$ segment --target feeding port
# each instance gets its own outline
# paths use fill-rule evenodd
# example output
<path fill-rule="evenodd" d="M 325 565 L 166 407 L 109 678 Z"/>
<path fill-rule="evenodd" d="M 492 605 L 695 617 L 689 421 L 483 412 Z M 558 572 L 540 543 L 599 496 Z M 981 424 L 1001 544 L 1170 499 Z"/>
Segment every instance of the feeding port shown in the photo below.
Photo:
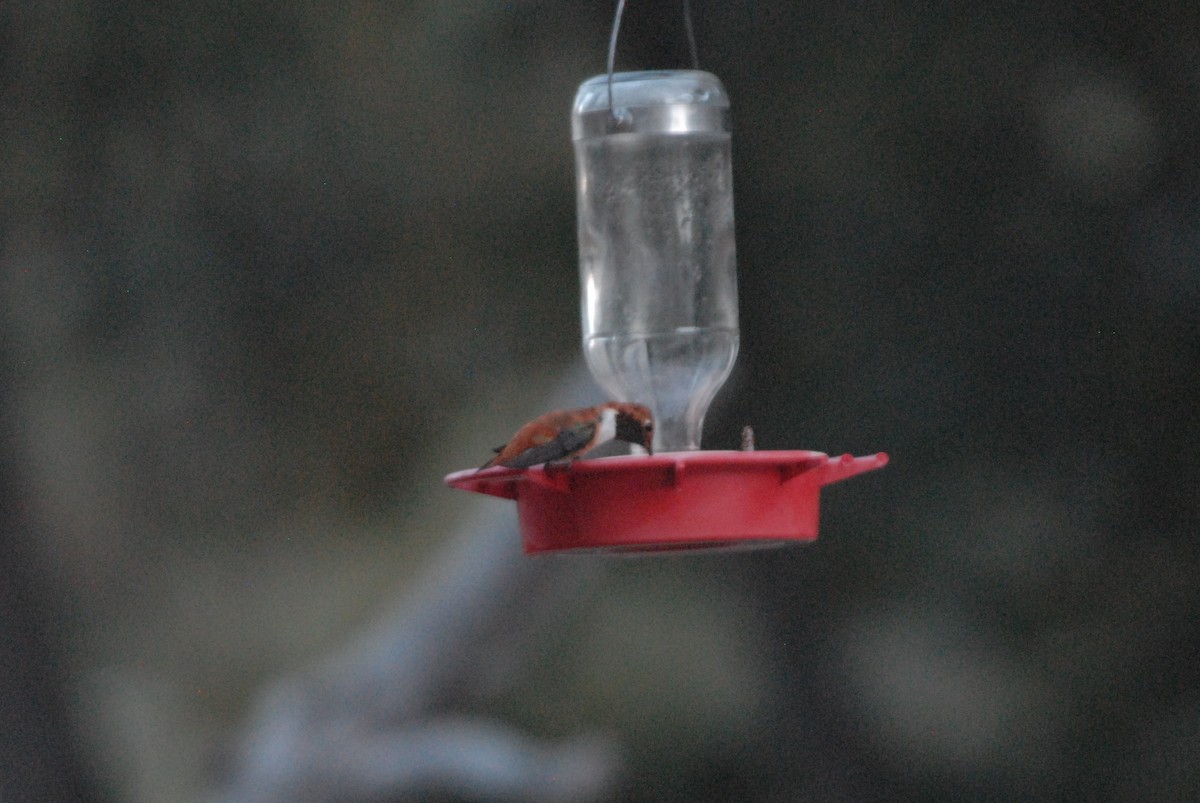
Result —
<path fill-rule="evenodd" d="M 814 540 L 817 536 L 820 488 L 887 464 L 887 454 L 836 457 L 809 451 L 700 451 L 704 417 L 737 358 L 739 339 L 729 97 L 717 77 L 699 70 L 615 73 L 611 71 L 581 84 L 571 113 L 576 162 L 583 352 L 592 375 L 615 400 L 647 404 L 655 415 L 654 454 L 578 460 L 570 464 L 460 471 L 445 478 L 452 487 L 516 501 L 526 553 L 578 550 L 616 552 L 759 547 Z"/>

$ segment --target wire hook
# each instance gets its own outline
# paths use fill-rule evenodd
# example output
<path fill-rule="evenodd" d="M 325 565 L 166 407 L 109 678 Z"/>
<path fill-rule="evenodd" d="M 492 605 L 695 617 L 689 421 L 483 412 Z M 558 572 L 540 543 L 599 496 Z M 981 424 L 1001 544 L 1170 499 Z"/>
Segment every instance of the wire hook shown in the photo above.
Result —
<path fill-rule="evenodd" d="M 622 15 L 625 7 L 625 0 L 618 0 L 608 51 L 607 61 L 608 95 L 610 114 L 613 122 L 619 125 L 621 121 L 616 112 L 613 100 L 613 82 L 615 58 L 615 54 Z M 699 70 L 699 62 L 692 18 L 690 0 L 683 0 L 684 23 L 693 69 Z"/>

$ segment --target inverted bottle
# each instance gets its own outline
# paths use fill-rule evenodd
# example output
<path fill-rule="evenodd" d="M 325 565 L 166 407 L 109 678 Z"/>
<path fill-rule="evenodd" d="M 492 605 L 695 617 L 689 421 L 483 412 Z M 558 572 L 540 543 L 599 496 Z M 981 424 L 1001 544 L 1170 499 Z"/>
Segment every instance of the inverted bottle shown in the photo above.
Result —
<path fill-rule="evenodd" d="M 717 77 L 702 71 L 663 71 L 612 74 L 611 99 L 608 74 L 589 79 L 579 87 L 573 110 L 573 135 L 576 157 L 583 341 L 586 362 L 599 383 L 615 398 L 649 404 L 656 417 L 655 451 L 699 450 L 705 413 L 733 366 L 739 342 L 731 157 L 731 130 L 728 98 Z"/>

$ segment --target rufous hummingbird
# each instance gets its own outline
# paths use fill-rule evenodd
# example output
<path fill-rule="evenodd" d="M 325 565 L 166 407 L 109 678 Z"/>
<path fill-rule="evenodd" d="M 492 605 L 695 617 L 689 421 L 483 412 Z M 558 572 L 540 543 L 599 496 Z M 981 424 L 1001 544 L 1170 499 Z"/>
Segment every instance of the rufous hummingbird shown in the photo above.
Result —
<path fill-rule="evenodd" d="M 498 465 L 513 468 L 524 468 L 552 461 L 572 460 L 599 445 L 615 438 L 643 447 L 651 454 L 654 426 L 651 412 L 646 406 L 632 403 L 607 402 L 593 407 L 548 412 L 521 427 L 508 443 L 495 449 L 496 455 L 483 465 L 480 470 Z"/>

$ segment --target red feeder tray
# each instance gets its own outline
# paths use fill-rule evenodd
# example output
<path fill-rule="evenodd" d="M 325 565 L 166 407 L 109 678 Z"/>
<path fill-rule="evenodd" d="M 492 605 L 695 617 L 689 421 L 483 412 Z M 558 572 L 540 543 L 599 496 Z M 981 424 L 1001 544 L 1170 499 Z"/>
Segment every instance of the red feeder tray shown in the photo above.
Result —
<path fill-rule="evenodd" d="M 858 458 L 848 454 L 835 458 L 815 451 L 699 451 L 575 461 L 571 466 L 536 466 L 528 469 L 494 468 L 454 472 L 444 479 L 452 487 L 516 501 L 526 554 L 567 550 L 633 552 L 725 548 L 756 548 L 817 539 L 820 487 L 884 466 L 889 461 L 885 452 Z"/>

